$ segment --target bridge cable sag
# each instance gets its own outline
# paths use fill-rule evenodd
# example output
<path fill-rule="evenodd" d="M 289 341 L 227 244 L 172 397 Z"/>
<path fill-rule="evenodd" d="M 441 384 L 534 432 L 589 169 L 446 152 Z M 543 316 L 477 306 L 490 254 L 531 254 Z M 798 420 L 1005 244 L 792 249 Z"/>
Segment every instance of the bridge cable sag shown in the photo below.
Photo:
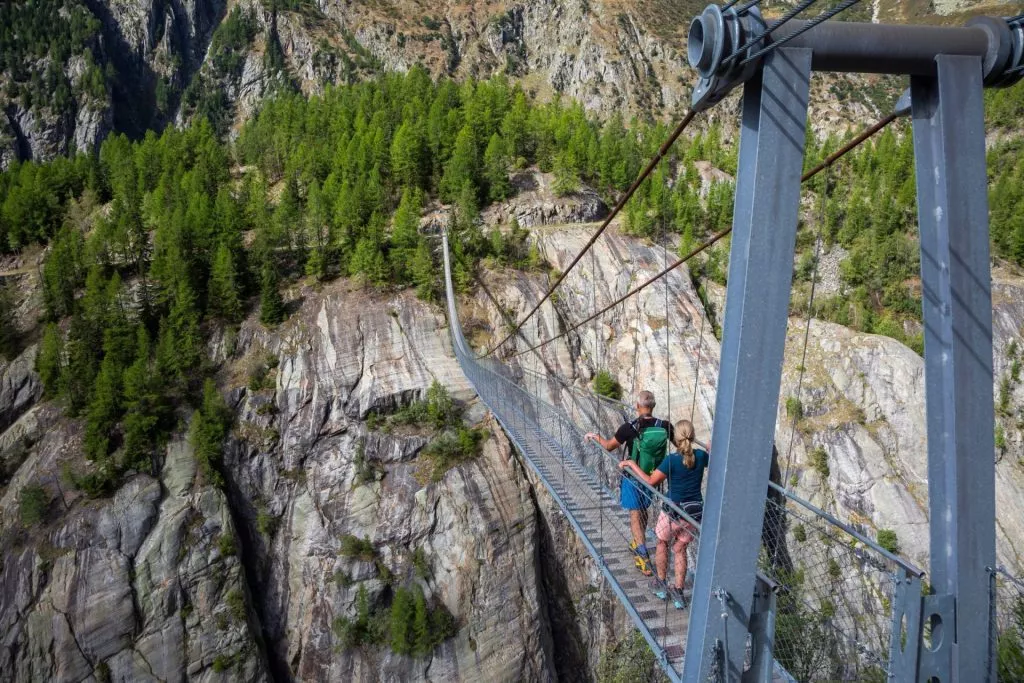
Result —
<path fill-rule="evenodd" d="M 478 355 L 477 360 L 486 357 L 501 347 L 518 332 L 527 321 L 531 318 L 593 245 L 600 236 L 607 228 L 640 186 L 654 170 L 657 165 L 665 156 L 678 138 L 696 116 L 697 112 L 693 110 L 689 110 L 680 123 L 663 143 L 655 155 L 618 202 L 599 228 L 592 236 L 568 266 L 558 277 L 548 291 L 510 333 L 488 350 Z"/>
<path fill-rule="evenodd" d="M 814 314 L 814 300 L 816 292 L 816 285 L 820 262 L 820 254 L 824 236 L 826 198 L 830 190 L 829 183 L 831 174 L 828 168 L 825 174 L 819 202 L 818 228 L 817 232 L 809 297 L 806 312 L 806 322 L 801 359 L 798 369 L 798 379 L 795 397 L 801 408 L 792 415 L 792 423 L 791 434 L 787 451 L 785 471 L 783 478 L 783 486 L 788 489 L 789 485 L 790 467 L 797 429 L 797 425 L 802 413 L 801 395 L 803 382 L 806 371 L 806 362 L 811 324 Z"/>
<path fill-rule="evenodd" d="M 563 338 L 617 306 L 627 299 L 635 295 L 680 266 L 709 248 L 732 232 L 732 225 L 719 232 L 664 269 L 592 315 L 559 334 L 526 349 L 509 355 L 509 359 L 537 350 L 556 340 Z M 883 118 L 850 141 L 813 168 L 802 175 L 801 182 L 806 182 L 833 164 L 855 148 L 899 118 L 900 112 L 893 112 Z M 496 347 L 478 357 L 483 357 L 494 351 Z M 565 278 L 560 278 L 557 285 Z M 549 291 L 548 296 L 553 292 Z"/>

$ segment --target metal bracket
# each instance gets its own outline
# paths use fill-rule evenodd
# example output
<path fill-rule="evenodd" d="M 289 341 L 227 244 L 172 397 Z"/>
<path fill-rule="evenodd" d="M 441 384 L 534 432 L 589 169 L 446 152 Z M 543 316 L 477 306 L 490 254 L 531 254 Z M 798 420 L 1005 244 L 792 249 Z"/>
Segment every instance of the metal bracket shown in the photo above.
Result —
<path fill-rule="evenodd" d="M 953 646 L 955 639 L 955 627 L 956 613 L 954 596 L 949 594 L 924 596 L 922 600 L 922 618 L 921 638 L 919 642 L 919 664 L 916 680 L 920 683 L 928 683 L 932 681 L 943 683 L 954 680 L 952 675 L 953 665 Z M 908 678 L 900 680 L 912 680 Z"/>
<path fill-rule="evenodd" d="M 898 681 L 910 681 L 915 678 L 922 633 L 922 624 L 921 613 L 922 609 L 921 580 L 919 576 L 908 574 L 904 568 L 898 568 L 895 577 L 890 644 L 889 651 L 890 657 L 888 666 L 891 677 Z"/>

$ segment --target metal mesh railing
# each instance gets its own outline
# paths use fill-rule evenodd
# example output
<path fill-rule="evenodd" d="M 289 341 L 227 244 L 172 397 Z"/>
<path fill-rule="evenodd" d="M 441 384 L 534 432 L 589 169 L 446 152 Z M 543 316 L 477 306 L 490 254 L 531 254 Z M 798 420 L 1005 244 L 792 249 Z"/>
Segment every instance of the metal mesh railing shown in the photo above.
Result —
<path fill-rule="evenodd" d="M 771 585 L 775 593 L 774 648 L 776 678 L 803 681 L 835 680 L 884 681 L 896 675 L 894 662 L 907 635 L 894 632 L 899 606 L 906 604 L 908 591 L 919 597 L 922 572 L 832 516 L 773 483 L 767 494 L 758 586 Z M 642 605 L 647 586 L 639 586 L 626 549 L 631 539 L 628 516 L 618 503 L 622 472 L 617 455 L 583 439 L 585 432 L 612 433 L 629 415 L 628 406 L 554 379 L 491 359 L 478 360 L 467 345 L 457 321 L 454 298 L 449 281 L 447 292 L 455 354 L 470 382 L 537 473 L 594 557 L 672 679 L 679 680 L 689 615 L 669 608 L 669 602 Z M 693 570 L 699 550 L 700 525 L 658 491 L 641 482 L 636 483 L 653 499 L 647 528 L 652 529 L 661 510 L 668 510 L 694 527 L 693 539 L 688 548 L 688 566 Z M 671 582 L 674 558 L 669 558 L 667 577 Z M 447 248 L 445 252 L 446 277 L 450 277 Z"/>
<path fill-rule="evenodd" d="M 990 569 L 991 580 L 990 584 L 992 613 L 992 627 L 995 638 L 995 669 L 998 681 L 1024 681 L 1024 579 L 1013 576 L 1002 566 Z"/>
<path fill-rule="evenodd" d="M 802 681 L 886 681 L 893 673 L 890 662 L 895 614 L 896 590 L 906 590 L 905 576 L 910 576 L 919 595 L 921 571 L 884 549 L 849 526 L 773 483 L 766 507 L 760 560 L 760 570 L 779 584 L 774 653 L 777 660 L 795 679 Z"/>

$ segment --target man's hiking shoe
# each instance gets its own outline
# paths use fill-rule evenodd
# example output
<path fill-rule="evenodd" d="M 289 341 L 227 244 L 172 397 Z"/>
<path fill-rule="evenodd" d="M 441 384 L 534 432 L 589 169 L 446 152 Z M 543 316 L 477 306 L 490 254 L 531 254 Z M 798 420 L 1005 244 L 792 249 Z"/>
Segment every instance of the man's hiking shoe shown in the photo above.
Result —
<path fill-rule="evenodd" d="M 634 560 L 636 568 L 645 576 L 651 577 L 653 574 L 651 567 L 651 561 L 645 545 L 638 545 L 631 540 L 630 548 L 634 554 Z"/>

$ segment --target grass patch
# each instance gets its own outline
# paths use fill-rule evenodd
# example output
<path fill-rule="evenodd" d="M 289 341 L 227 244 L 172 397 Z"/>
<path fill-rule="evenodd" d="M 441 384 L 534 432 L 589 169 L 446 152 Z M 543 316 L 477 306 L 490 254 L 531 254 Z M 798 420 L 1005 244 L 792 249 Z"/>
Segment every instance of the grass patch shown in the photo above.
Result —
<path fill-rule="evenodd" d="M 19 494 L 19 513 L 23 525 L 27 527 L 36 526 L 44 520 L 50 503 L 49 497 L 41 486 L 32 484 L 22 488 Z"/>
<path fill-rule="evenodd" d="M 876 540 L 879 545 L 890 553 L 898 554 L 900 549 L 899 546 L 898 538 L 894 530 L 890 529 L 879 529 L 877 533 Z"/>

